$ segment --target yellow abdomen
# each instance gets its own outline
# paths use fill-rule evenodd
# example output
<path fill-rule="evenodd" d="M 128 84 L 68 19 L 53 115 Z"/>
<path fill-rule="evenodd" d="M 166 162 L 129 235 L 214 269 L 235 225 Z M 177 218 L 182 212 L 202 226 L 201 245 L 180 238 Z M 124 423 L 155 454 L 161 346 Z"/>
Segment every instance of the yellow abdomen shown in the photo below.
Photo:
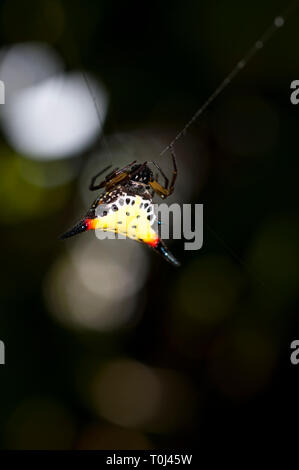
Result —
<path fill-rule="evenodd" d="M 117 233 L 137 241 L 143 242 L 155 246 L 158 240 L 158 234 L 153 230 L 152 225 L 155 219 L 154 208 L 151 201 L 144 199 L 139 196 L 124 196 L 109 205 L 99 205 L 96 211 L 97 217 L 91 221 L 92 228 L 96 230 L 100 230 Z"/>

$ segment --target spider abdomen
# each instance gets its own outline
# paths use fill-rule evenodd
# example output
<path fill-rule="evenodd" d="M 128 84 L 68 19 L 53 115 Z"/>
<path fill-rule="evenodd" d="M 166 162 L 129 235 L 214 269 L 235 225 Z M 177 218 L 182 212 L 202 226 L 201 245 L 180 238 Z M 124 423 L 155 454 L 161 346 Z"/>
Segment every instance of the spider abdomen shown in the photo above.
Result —
<path fill-rule="evenodd" d="M 125 236 L 134 240 L 150 244 L 154 244 L 159 237 L 152 226 L 155 221 L 154 207 L 151 200 L 145 199 L 138 195 L 131 195 L 123 193 L 118 198 L 109 204 L 104 203 L 99 205 L 95 212 L 95 218 L 91 221 L 92 228 L 116 233 Z"/>

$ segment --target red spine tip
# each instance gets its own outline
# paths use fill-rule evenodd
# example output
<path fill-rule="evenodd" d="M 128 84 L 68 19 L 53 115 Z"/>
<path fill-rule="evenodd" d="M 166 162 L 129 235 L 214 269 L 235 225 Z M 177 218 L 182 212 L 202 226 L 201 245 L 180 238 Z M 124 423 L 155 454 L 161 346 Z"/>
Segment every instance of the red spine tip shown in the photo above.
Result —
<path fill-rule="evenodd" d="M 95 220 L 93 219 L 87 219 L 89 218 L 85 219 L 85 223 L 86 223 L 87 230 L 90 230 L 95 228 Z"/>
<path fill-rule="evenodd" d="M 158 237 L 157 238 L 149 241 L 146 243 L 149 245 L 153 248 L 156 248 L 160 240 Z"/>

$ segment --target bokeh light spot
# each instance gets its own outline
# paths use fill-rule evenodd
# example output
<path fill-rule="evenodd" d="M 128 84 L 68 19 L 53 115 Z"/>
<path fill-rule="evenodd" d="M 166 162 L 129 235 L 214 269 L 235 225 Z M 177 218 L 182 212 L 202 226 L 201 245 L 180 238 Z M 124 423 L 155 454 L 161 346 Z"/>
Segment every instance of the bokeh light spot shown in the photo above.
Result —
<path fill-rule="evenodd" d="M 101 331 L 109 331 L 124 326 L 128 326 L 134 317 L 139 293 L 146 279 L 148 271 L 148 262 L 144 247 L 132 241 L 124 240 L 104 240 L 100 241 L 96 238 L 94 233 L 85 233 L 71 245 L 71 250 L 69 254 L 57 260 L 48 274 L 45 284 L 45 298 L 49 309 L 58 320 L 67 326 L 74 328 L 82 328 L 95 329 Z"/>
<path fill-rule="evenodd" d="M 106 365 L 94 379 L 91 390 L 94 405 L 100 414 L 114 424 L 131 427 L 138 427 L 144 425 L 149 422 L 159 406 L 161 390 L 159 381 L 152 369 L 136 361 L 122 359 Z"/>

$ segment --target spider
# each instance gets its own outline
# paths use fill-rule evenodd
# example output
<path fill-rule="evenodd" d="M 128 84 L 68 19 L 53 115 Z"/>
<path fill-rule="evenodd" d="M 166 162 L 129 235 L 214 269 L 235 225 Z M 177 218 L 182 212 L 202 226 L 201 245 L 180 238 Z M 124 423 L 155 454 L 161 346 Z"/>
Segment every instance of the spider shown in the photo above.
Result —
<path fill-rule="evenodd" d="M 75 227 L 64 234 L 61 238 L 67 238 L 81 232 L 91 229 L 99 229 L 125 235 L 133 239 L 147 244 L 159 253 L 168 261 L 178 267 L 179 263 L 169 251 L 164 243 L 152 228 L 150 223 L 155 216 L 153 209 L 153 198 L 156 192 L 163 200 L 173 192 L 177 175 L 177 169 L 173 147 L 177 141 L 183 137 L 189 128 L 224 90 L 265 44 L 285 22 L 286 17 L 290 14 L 291 7 L 289 7 L 284 14 L 275 18 L 273 23 L 268 27 L 260 38 L 249 50 L 191 118 L 160 154 L 161 156 L 170 149 L 173 163 L 173 175 L 170 185 L 167 177 L 155 161 L 138 164 L 134 161 L 121 169 L 116 168 L 106 176 L 102 182 L 96 185 L 96 179 L 112 166 L 107 167 L 92 178 L 89 190 L 105 189 L 104 193 L 99 195 L 94 202 L 85 217 Z M 158 181 L 158 175 L 154 178 L 152 171 L 147 164 L 152 162 L 164 180 L 164 187 Z M 101 117 L 97 107 L 96 101 L 91 92 L 100 122 Z M 91 90 L 86 76 L 84 75 L 87 86 Z"/>
<path fill-rule="evenodd" d="M 157 193 L 163 200 L 173 193 L 177 176 L 177 169 L 174 151 L 171 146 L 171 155 L 173 166 L 172 178 L 170 183 L 164 172 L 155 161 L 147 161 L 138 165 L 135 160 L 121 169 L 116 168 L 106 175 L 103 181 L 96 185 L 97 178 L 109 170 L 111 165 L 102 170 L 92 178 L 89 188 L 92 191 L 105 189 L 95 200 L 84 218 L 71 229 L 61 236 L 62 240 L 90 229 L 98 229 L 124 235 L 129 238 L 147 244 L 172 264 L 176 266 L 180 264 L 167 248 L 165 244 L 151 226 L 156 217 L 154 212 L 153 197 Z M 152 163 L 158 171 L 155 178 L 151 169 L 148 164 Z M 164 180 L 164 186 L 158 182 L 159 172 Z"/>

